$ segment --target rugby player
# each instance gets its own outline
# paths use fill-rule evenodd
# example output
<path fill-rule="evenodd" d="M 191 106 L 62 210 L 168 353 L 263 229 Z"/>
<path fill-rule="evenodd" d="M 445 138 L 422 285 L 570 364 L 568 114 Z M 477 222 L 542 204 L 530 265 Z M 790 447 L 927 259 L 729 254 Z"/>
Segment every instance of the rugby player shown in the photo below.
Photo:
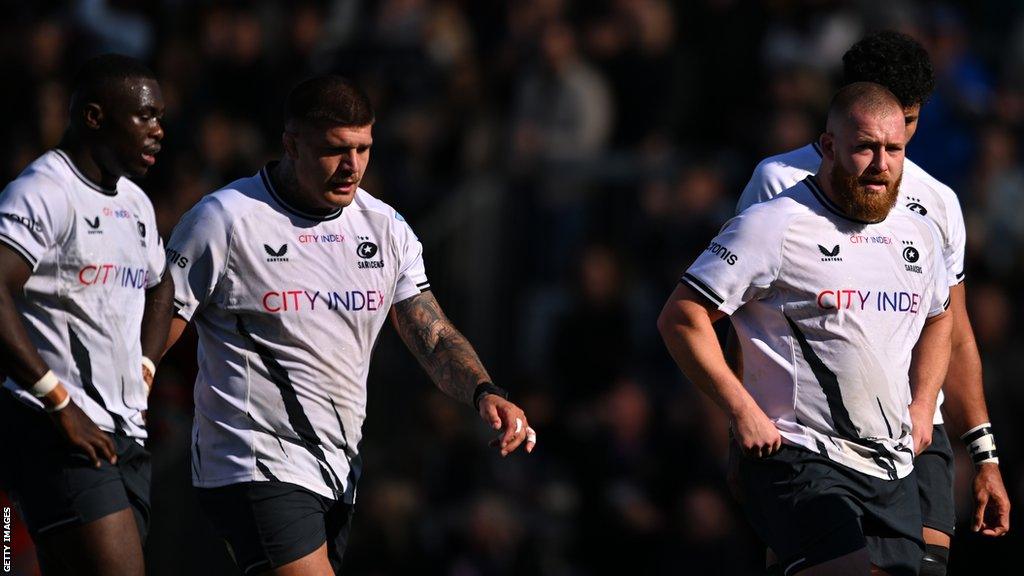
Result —
<path fill-rule="evenodd" d="M 155 161 L 164 134 L 160 123 L 164 108 L 160 88 L 152 72 L 135 59 L 118 55 L 103 55 L 85 63 L 72 85 L 69 125 L 60 144 L 37 159 L 0 193 L 0 326 L 0 348 L 6 380 L 0 393 L 0 423 L 4 440 L 4 484 L 10 491 L 36 544 L 41 569 L 46 576 L 70 574 L 143 575 L 143 547 L 150 516 L 150 456 L 144 446 L 148 390 L 161 352 L 172 313 L 173 285 L 164 272 L 165 256 L 150 200 L 130 178 L 143 177 Z"/>
<path fill-rule="evenodd" d="M 913 455 L 928 446 L 935 404 L 949 358 L 948 286 L 938 230 L 930 220 L 906 210 L 892 210 L 899 192 L 906 134 L 902 106 L 895 96 L 878 84 L 859 82 L 840 89 L 830 106 L 826 131 L 818 140 L 823 153 L 820 169 L 774 199 L 752 207 L 731 220 L 683 276 L 659 317 L 659 329 L 679 368 L 724 410 L 732 422 L 733 450 L 740 501 L 759 536 L 778 554 L 783 574 L 917 574 L 924 548 Z M 742 381 L 729 369 L 711 323 L 729 314 L 743 354 Z"/>
<path fill-rule="evenodd" d="M 537 439 L 524 414 L 490 378 L 472 347 L 446 317 L 430 289 L 419 241 L 401 214 L 359 187 L 370 158 L 374 113 L 368 97 L 350 80 L 331 75 L 312 78 L 295 87 L 286 100 L 282 159 L 205 197 L 180 220 L 168 244 L 168 267 L 176 281 L 176 313 L 169 341 L 173 343 L 189 321 L 197 325 L 199 340 L 191 473 L 203 508 L 245 574 L 318 575 L 338 572 L 346 545 L 361 468 L 360 444 L 367 397 L 366 380 L 374 343 L 387 318 L 441 391 L 476 409 L 487 425 L 504 430 L 497 443 L 503 457 L 524 444 L 531 452 Z"/>
<path fill-rule="evenodd" d="M 935 415 L 931 445 L 915 459 L 922 508 L 923 534 L 927 547 L 922 566 L 923 576 L 941 576 L 945 574 L 955 522 L 953 454 L 943 417 L 954 434 L 964 440 L 975 465 L 973 488 L 975 507 L 971 528 L 987 536 L 1002 536 L 1009 528 L 1010 502 L 1000 473 L 998 457 L 983 391 L 981 361 L 966 307 L 964 262 L 966 235 L 963 216 L 956 193 L 906 158 L 897 209 L 913 210 L 933 220 L 940 231 L 948 274 L 953 322 L 951 361 Z M 907 142 L 914 136 L 922 106 L 934 89 L 935 79 L 928 52 L 912 37 L 893 31 L 883 31 L 867 36 L 852 46 L 843 57 L 845 83 L 869 81 L 887 86 L 903 105 Z M 772 198 L 816 171 L 821 161 L 820 147 L 814 142 L 799 149 L 765 159 L 758 164 L 737 205 L 737 214 L 755 203 Z"/>

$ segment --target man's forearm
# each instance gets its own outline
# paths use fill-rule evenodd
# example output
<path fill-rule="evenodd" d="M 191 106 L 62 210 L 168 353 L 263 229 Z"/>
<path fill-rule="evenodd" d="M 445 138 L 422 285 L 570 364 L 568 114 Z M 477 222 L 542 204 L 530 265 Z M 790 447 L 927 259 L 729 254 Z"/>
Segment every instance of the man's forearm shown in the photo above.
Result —
<path fill-rule="evenodd" d="M 455 328 L 443 312 L 433 295 L 428 292 L 402 301 L 393 307 L 392 316 L 393 322 L 404 342 L 438 388 L 446 394 L 468 405 L 472 405 L 474 392 L 479 383 L 490 381 L 490 377 L 469 341 Z"/>
<path fill-rule="evenodd" d="M 914 348 L 910 372 L 910 384 L 912 396 L 912 404 L 929 408 L 933 413 L 938 394 L 946 374 L 950 355 L 950 333 L 952 321 L 951 315 L 947 312 L 928 320 L 923 328 L 919 339 Z"/>
<path fill-rule="evenodd" d="M 146 292 L 145 304 L 141 327 L 141 342 L 142 354 L 158 364 L 162 356 L 167 338 L 174 309 L 173 305 L 174 285 L 170 273 L 165 273 L 160 283 Z"/>
<path fill-rule="evenodd" d="M 990 421 L 984 395 L 981 359 L 971 324 L 966 310 L 964 288 L 962 284 L 951 289 L 951 301 L 950 310 L 953 315 L 952 346 L 948 371 L 943 386 L 945 396 L 944 417 L 951 434 L 958 437 L 972 428 Z"/>

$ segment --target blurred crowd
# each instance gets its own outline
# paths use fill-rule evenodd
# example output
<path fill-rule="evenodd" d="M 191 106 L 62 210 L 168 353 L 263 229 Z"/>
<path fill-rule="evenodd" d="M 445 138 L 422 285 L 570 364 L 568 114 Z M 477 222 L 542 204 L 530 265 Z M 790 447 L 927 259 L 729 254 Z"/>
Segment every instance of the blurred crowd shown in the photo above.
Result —
<path fill-rule="evenodd" d="M 153 199 L 163 237 L 198 198 L 280 155 L 281 105 L 290 86 L 311 74 L 330 71 L 353 77 L 368 91 L 377 109 L 372 160 L 362 187 L 400 209 L 424 242 L 428 274 L 439 301 L 478 349 L 496 382 L 511 389 L 540 435 L 535 454 L 502 459 L 486 446 L 489 433 L 473 413 L 438 393 L 389 327 L 382 335 L 370 376 L 362 481 L 347 566 L 352 575 L 758 574 L 764 554 L 724 485 L 727 422 L 673 366 L 654 327 L 657 314 L 683 271 L 731 214 L 740 191 L 760 158 L 802 146 L 817 137 L 845 50 L 868 31 L 889 27 L 912 34 L 929 48 L 939 80 L 907 155 L 958 192 L 968 225 L 967 296 L 985 367 L 986 390 L 1011 500 L 1024 510 L 1024 431 L 1015 412 L 1024 408 L 1024 387 L 1019 388 L 1023 305 L 1013 297 L 1024 285 L 1024 10 L 1013 0 L 977 2 L 969 13 L 952 1 L 726 0 L 505 0 L 302 0 L 296 1 L 82 0 L 7 3 L 0 42 L 2 122 L 0 177 L 6 183 L 60 138 L 67 119 L 68 82 L 84 58 L 110 50 L 139 57 L 156 70 L 167 104 L 164 148 L 143 186 Z M 153 522 L 147 548 L 149 574 L 233 574 L 227 554 L 197 510 L 188 471 L 195 336 L 182 340 L 162 365 L 151 400 L 149 448 L 154 457 Z M 954 541 L 951 574 L 976 574 L 1008 560 L 1024 523 L 1015 512 L 1011 535 L 994 543 L 969 533 L 971 465 L 957 442 L 960 532 Z M 23 533 L 15 559 L 28 571 L 32 558 Z"/>

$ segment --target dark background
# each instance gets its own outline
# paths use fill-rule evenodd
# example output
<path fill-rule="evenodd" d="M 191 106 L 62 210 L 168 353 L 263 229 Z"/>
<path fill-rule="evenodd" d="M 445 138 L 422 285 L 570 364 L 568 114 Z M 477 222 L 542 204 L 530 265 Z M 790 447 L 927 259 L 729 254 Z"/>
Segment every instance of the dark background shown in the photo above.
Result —
<path fill-rule="evenodd" d="M 891 27 L 911 33 L 929 48 L 939 86 L 926 106 L 908 155 L 960 195 L 968 227 L 967 298 L 985 364 L 986 390 L 1011 499 L 1024 507 L 1020 369 L 1021 286 L 1024 273 L 1024 167 L 1019 141 L 1024 120 L 1024 12 L 1012 0 L 973 2 L 969 13 L 956 2 L 781 0 L 760 3 L 736 0 L 473 1 L 355 0 L 282 2 L 104 1 L 75 2 L 6 2 L 0 36 L 1 179 L 6 182 L 60 138 L 66 121 L 67 83 L 83 59 L 107 50 L 136 55 L 157 71 L 167 104 L 164 150 L 143 185 L 153 199 L 163 237 L 202 195 L 257 169 L 280 152 L 280 106 L 290 86 L 312 73 L 333 71 L 354 77 L 369 91 L 378 111 L 373 152 L 364 188 L 400 209 L 423 240 L 429 276 L 439 301 L 479 350 L 496 382 L 511 389 L 541 437 L 535 454 L 502 459 L 486 448 L 488 432 L 472 411 L 439 395 L 389 327 L 384 329 L 370 376 L 364 474 L 347 565 L 348 574 L 539 575 L 636 574 L 757 574 L 764 554 L 724 487 L 725 423 L 672 364 L 654 327 L 657 313 L 683 271 L 729 215 L 758 159 L 804 145 L 817 137 L 843 52 L 867 31 Z M 187 468 L 195 338 L 188 334 L 163 363 L 151 401 L 154 521 L 146 549 L 150 574 L 232 574 L 234 569 L 197 507 Z M 963 520 L 953 546 L 952 574 L 1008 573 L 1020 528 L 997 542 L 973 536 Z M 957 495 L 960 519 L 969 519 L 971 466 L 960 448 Z M 31 545 L 21 526 L 15 541 L 16 573 L 34 573 Z"/>

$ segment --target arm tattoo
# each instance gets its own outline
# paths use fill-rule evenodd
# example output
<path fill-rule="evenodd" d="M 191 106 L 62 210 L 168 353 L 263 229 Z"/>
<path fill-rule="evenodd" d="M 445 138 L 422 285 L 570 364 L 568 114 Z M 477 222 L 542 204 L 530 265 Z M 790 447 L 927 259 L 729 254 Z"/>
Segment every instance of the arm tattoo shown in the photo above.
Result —
<path fill-rule="evenodd" d="M 478 356 L 466 338 L 456 329 L 445 315 L 431 292 L 427 291 L 395 304 L 392 309 L 392 321 L 402 339 L 438 388 L 448 395 L 471 406 L 475 388 L 479 383 L 490 379 Z"/>

